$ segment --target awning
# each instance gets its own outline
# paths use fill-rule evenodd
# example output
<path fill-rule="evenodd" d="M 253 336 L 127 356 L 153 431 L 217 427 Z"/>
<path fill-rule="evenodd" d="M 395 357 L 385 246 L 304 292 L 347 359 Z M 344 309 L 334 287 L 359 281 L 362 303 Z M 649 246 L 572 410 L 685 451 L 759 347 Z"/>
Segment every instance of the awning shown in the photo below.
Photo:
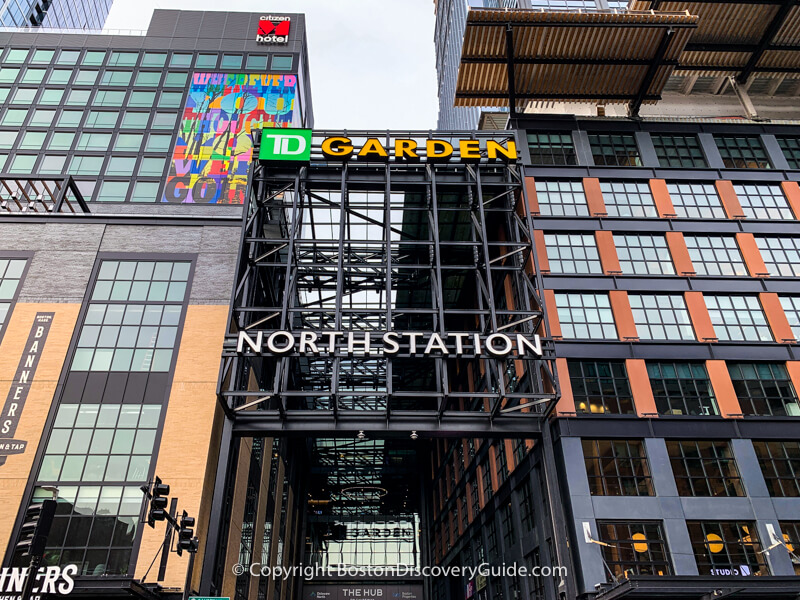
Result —
<path fill-rule="evenodd" d="M 580 11 L 480 9 L 469 10 L 455 97 L 455 106 L 502 106 L 517 107 L 529 100 L 570 101 L 588 101 L 608 103 L 630 103 L 632 112 L 637 112 L 640 105 L 657 101 L 697 23 L 697 17 L 687 13 L 650 12 Z"/>

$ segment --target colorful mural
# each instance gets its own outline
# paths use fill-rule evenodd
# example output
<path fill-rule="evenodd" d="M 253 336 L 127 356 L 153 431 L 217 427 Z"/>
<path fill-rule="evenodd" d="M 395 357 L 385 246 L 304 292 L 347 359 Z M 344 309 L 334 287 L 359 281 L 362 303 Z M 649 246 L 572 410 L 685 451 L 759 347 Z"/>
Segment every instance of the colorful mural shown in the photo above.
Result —
<path fill-rule="evenodd" d="M 268 127 L 286 128 L 301 120 L 296 115 L 296 102 L 297 79 L 295 75 L 194 73 L 173 152 L 173 158 L 164 190 L 162 202 L 226 204 L 243 204 L 247 180 L 247 170 L 253 154 L 252 130 Z"/>

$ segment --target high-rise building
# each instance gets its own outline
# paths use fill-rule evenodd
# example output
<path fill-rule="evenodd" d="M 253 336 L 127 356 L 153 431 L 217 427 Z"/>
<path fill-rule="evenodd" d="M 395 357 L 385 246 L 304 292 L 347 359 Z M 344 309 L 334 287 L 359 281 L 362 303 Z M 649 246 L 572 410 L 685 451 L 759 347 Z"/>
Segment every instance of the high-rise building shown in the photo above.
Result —
<path fill-rule="evenodd" d="M 0 9 L 0 27 L 42 27 L 53 29 L 97 30 L 103 28 L 112 4 L 113 0 L 7 0 Z"/>
<path fill-rule="evenodd" d="M 554 342 L 560 400 L 547 424 L 560 496 L 551 496 L 545 508 L 556 522 L 556 537 L 545 543 L 518 541 L 530 520 L 519 498 L 488 518 L 489 548 L 501 563 L 525 555 L 532 565 L 557 559 L 571 574 L 554 582 L 528 578 L 481 581 L 483 597 L 637 598 L 792 597 L 798 588 L 798 518 L 800 514 L 797 429 L 799 377 L 796 246 L 800 205 L 796 77 L 800 71 L 796 9 L 783 3 L 637 2 L 616 6 L 550 1 L 515 9 L 473 8 L 464 15 L 453 95 L 440 95 L 440 115 L 454 114 L 458 106 L 482 111 L 481 124 L 501 115 L 522 144 L 525 178 L 549 336 Z M 461 519 L 458 477 L 454 488 L 442 485 L 442 564 L 457 565 L 478 561 L 487 551 Z M 459 446 L 453 456 L 437 455 L 443 479 L 462 469 Z M 526 477 L 508 468 L 512 440 L 499 470 L 517 483 Z M 471 477 L 468 462 L 466 496 L 485 473 L 479 470 Z M 459 586 L 450 586 L 447 598 L 461 597 Z M 534 493 L 548 487 L 533 479 Z M 439 0 L 436 15 L 446 14 Z"/>

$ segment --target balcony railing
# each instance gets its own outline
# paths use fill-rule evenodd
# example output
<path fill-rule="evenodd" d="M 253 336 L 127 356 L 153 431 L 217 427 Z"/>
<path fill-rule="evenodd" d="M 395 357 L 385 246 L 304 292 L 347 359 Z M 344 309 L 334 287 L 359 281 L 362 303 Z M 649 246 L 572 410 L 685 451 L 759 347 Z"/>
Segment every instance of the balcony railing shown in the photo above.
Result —
<path fill-rule="evenodd" d="M 40 176 L 33 175 L 23 176 L 18 176 L 0 173 L 0 215 L 9 213 L 18 214 L 89 214 L 90 210 L 72 177 L 68 175 Z"/>

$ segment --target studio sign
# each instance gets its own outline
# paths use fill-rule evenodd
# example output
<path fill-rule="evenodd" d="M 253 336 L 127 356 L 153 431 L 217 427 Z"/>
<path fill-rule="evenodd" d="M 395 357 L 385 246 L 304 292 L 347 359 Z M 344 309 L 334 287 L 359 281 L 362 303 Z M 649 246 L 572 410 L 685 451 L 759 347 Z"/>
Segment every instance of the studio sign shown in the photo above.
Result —
<path fill-rule="evenodd" d="M 444 334 L 421 332 L 353 332 L 331 331 L 303 331 L 295 332 L 279 330 L 270 332 L 259 331 L 253 336 L 244 331 L 238 332 L 237 353 L 241 354 L 251 351 L 258 354 L 273 355 L 297 354 L 303 356 L 333 355 L 339 350 L 349 355 L 361 356 L 394 355 L 405 353 L 424 356 L 479 356 L 485 353 L 500 359 L 512 355 L 522 357 L 530 355 L 542 356 L 541 340 L 538 335 L 493 333 L 486 335 L 465 332 Z"/>

